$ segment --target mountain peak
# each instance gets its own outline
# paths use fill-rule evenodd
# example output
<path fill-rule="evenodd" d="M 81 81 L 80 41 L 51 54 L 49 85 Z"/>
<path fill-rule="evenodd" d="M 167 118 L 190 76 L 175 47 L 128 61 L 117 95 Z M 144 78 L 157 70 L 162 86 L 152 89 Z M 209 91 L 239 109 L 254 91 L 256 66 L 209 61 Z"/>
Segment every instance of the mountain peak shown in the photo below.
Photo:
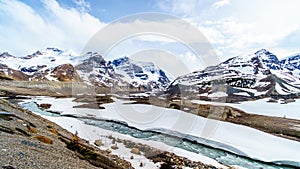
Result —
<path fill-rule="evenodd" d="M 112 61 L 112 63 L 114 66 L 118 66 L 124 64 L 125 63 L 129 63 L 131 59 L 129 57 L 125 56 L 120 58 L 119 58 Z"/>
<path fill-rule="evenodd" d="M 248 74 L 253 74 L 251 73 L 258 74 L 265 74 L 266 70 L 280 70 L 284 69 L 281 66 L 280 62 L 277 57 L 277 56 L 265 49 L 261 49 L 253 53 L 242 55 L 232 58 L 231 58 L 220 64 L 221 65 L 227 68 L 234 68 L 239 70 L 243 73 Z"/>
<path fill-rule="evenodd" d="M 270 60 L 274 61 L 278 63 L 279 61 L 277 57 L 277 56 L 265 49 L 260 49 L 262 50 L 259 50 L 256 52 L 255 53 L 256 56 L 260 57 L 265 60 Z"/>
<path fill-rule="evenodd" d="M 53 47 L 47 47 L 46 50 L 47 51 L 60 52 L 58 53 L 63 52 L 63 50 Z"/>
<path fill-rule="evenodd" d="M 295 70 L 298 72 L 294 72 L 299 76 L 300 72 L 299 74 L 300 70 L 300 53 L 296 54 L 295 54 L 287 57 L 281 60 L 280 62 L 283 66 L 284 67 L 291 71 L 295 71 Z"/>
<path fill-rule="evenodd" d="M 280 62 L 276 55 L 275 55 L 272 53 L 264 49 L 257 51 L 255 54 L 261 61 L 266 67 L 272 70 L 282 70 L 282 67 L 280 66 Z"/>
<path fill-rule="evenodd" d="M 265 49 L 261 49 L 257 51 L 256 50 L 255 54 L 265 53 L 269 53 L 269 51 Z"/>
<path fill-rule="evenodd" d="M 68 49 L 63 50 L 58 48 L 52 47 L 47 47 L 46 49 L 36 51 L 36 52 L 32 54 L 34 55 L 55 55 L 59 56 L 57 55 L 72 56 L 80 56 L 77 53 L 72 50 L 68 50 Z"/>
<path fill-rule="evenodd" d="M 2 52 L 4 53 L 0 54 L 0 58 L 1 58 L 14 57 L 12 55 L 7 52 Z"/>

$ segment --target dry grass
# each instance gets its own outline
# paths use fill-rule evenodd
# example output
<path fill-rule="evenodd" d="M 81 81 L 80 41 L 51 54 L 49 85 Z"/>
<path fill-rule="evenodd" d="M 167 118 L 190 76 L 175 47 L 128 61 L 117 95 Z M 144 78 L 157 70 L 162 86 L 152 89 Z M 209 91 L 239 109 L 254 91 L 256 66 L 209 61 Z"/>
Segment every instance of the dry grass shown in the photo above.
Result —
<path fill-rule="evenodd" d="M 37 129 L 28 125 L 27 124 L 27 128 L 30 133 L 37 133 Z"/>
<path fill-rule="evenodd" d="M 49 131 L 55 135 L 58 135 L 58 131 L 54 129 L 48 129 L 48 131 Z"/>
<path fill-rule="evenodd" d="M 54 142 L 52 140 L 44 136 L 39 135 L 37 136 L 33 137 L 40 141 L 47 144 L 51 144 Z"/>

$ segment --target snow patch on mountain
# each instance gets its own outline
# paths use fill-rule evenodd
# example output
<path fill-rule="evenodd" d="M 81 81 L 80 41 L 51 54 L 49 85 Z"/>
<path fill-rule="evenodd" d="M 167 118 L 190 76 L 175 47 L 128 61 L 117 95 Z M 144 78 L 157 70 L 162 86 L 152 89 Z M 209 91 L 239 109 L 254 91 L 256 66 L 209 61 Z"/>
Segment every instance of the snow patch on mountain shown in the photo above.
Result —
<path fill-rule="evenodd" d="M 300 82 L 299 77 L 295 76 L 295 73 L 286 68 L 289 66 L 281 64 L 287 62 L 281 61 L 272 53 L 264 49 L 263 49 L 256 52 L 242 55 L 231 58 L 215 66 L 211 66 L 203 70 L 193 72 L 189 74 L 179 77 L 172 82 L 168 89 L 174 93 L 191 91 L 191 88 L 199 89 L 195 91 L 202 96 L 214 97 L 216 96 L 211 94 L 216 86 L 222 85 L 228 96 L 245 96 L 249 95 L 250 97 L 262 95 L 286 95 L 300 93 Z M 297 54 L 297 56 L 290 57 L 290 62 L 287 64 L 293 63 L 293 71 L 299 71 L 295 60 L 299 59 Z M 221 95 L 218 97 L 226 97 L 226 95 Z M 242 95 L 238 93 L 248 93 Z M 181 87 L 183 86 L 191 86 L 189 87 Z"/>
<path fill-rule="evenodd" d="M 4 64 L 5 65 L 11 69 L 18 71 L 20 71 L 26 75 L 26 76 L 30 76 L 29 80 L 51 80 L 56 81 L 59 79 L 53 77 L 51 73 L 55 70 L 58 66 L 63 65 L 71 64 L 72 65 L 76 64 L 76 59 L 78 56 L 76 53 L 70 50 L 62 50 L 55 48 L 48 48 L 44 50 L 40 50 L 30 55 L 25 56 L 21 57 L 17 57 L 10 55 L 7 53 L 3 53 L 0 58 L 0 63 Z M 70 68 L 70 66 L 67 67 Z"/>
<path fill-rule="evenodd" d="M 77 73 L 83 81 L 91 85 L 110 87 L 116 86 L 121 87 L 140 88 L 147 90 L 163 90 L 168 85 L 170 81 L 163 70 L 162 70 L 150 62 L 140 62 L 134 61 L 126 57 L 121 58 L 111 61 L 107 61 L 99 54 L 95 52 L 88 52 L 82 55 L 79 55 L 70 50 L 62 50 L 55 48 L 46 48 L 48 49 L 38 51 L 30 55 L 22 57 L 16 57 L 6 53 L 2 53 L 0 56 L 0 63 L 4 65 L 1 73 L 5 76 L 9 74 L 8 68 L 14 70 L 18 71 L 25 76 L 30 76 L 22 79 L 37 80 L 41 80 L 60 81 L 61 79 L 68 80 L 74 75 L 78 81 Z M 59 68 L 60 69 L 59 73 L 61 77 L 59 77 L 53 72 Z M 69 70 L 63 70 L 60 68 L 65 68 Z M 74 74 L 70 74 L 70 72 L 74 72 Z M 17 78 L 16 80 L 21 78 Z"/>
<path fill-rule="evenodd" d="M 11 68 L 16 70 L 23 69 L 24 72 L 32 73 L 38 70 L 42 67 L 45 66 L 49 68 L 50 67 L 55 67 L 62 64 L 74 64 L 75 57 L 79 55 L 71 51 L 67 50 L 63 51 L 55 48 L 46 48 L 48 49 L 42 51 L 38 51 L 31 55 L 29 55 L 22 57 L 9 56 L 5 58 L 0 58 L 0 61 L 5 64 Z"/>
<path fill-rule="evenodd" d="M 150 88 L 152 90 L 160 90 L 166 88 L 170 82 L 170 81 L 166 75 L 163 70 L 158 67 L 151 62 L 149 62 L 135 61 L 125 56 L 121 58 L 113 60 L 113 61 L 108 63 L 114 67 L 116 74 L 118 74 L 121 78 L 123 80 L 130 84 L 131 84 L 135 87 L 139 87 L 142 86 L 146 88 Z"/>
<path fill-rule="evenodd" d="M 296 54 L 285 58 L 280 61 L 281 65 L 285 68 L 292 72 L 294 76 L 298 76 L 296 77 L 300 78 L 300 53 L 298 54 Z"/>

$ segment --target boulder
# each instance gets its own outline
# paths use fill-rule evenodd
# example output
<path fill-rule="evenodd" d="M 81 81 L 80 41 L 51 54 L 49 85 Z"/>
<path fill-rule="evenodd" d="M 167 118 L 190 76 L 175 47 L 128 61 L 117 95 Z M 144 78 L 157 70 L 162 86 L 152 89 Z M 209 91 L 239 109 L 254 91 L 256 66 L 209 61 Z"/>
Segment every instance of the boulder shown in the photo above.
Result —
<path fill-rule="evenodd" d="M 117 145 L 113 145 L 112 147 L 111 145 L 111 149 L 115 150 L 119 148 L 118 147 Z"/>
<path fill-rule="evenodd" d="M 140 155 L 141 154 L 138 148 L 132 148 L 131 151 L 131 153 L 138 155 Z"/>
<path fill-rule="evenodd" d="M 39 104 L 39 107 L 43 109 L 48 109 L 53 105 L 46 103 L 41 103 L 43 104 Z"/>
<path fill-rule="evenodd" d="M 94 144 L 97 146 L 103 146 L 104 145 L 101 140 L 97 139 L 99 140 L 95 140 Z"/>

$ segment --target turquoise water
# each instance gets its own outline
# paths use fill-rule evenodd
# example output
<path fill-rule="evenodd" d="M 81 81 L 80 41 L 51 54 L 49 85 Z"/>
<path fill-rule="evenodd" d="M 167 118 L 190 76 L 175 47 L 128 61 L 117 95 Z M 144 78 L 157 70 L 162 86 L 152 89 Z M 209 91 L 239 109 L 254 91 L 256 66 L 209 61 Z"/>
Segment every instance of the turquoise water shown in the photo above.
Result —
<path fill-rule="evenodd" d="M 61 115 L 53 113 L 41 110 L 36 103 L 37 102 L 27 102 L 25 103 L 24 103 L 20 106 L 23 108 L 27 110 L 29 110 L 35 113 L 47 116 L 51 116 L 58 117 Z"/>
<path fill-rule="evenodd" d="M 266 163 L 248 158 L 241 156 L 219 149 L 218 149 L 201 144 L 195 141 L 200 138 L 195 138 L 178 133 L 175 133 L 175 135 L 167 134 L 162 133 L 173 133 L 175 132 L 166 131 L 157 129 L 156 131 L 142 131 L 138 129 L 129 126 L 124 123 L 86 118 L 76 118 L 83 121 L 86 123 L 86 124 L 96 126 L 100 128 L 116 132 L 123 134 L 129 135 L 136 138 L 161 142 L 174 147 L 180 148 L 185 150 L 203 155 L 214 159 L 220 163 L 228 165 L 236 165 L 251 169 L 283 169 L 294 168 L 292 167 L 282 166 L 271 163 Z M 59 115 L 39 109 L 35 102 L 22 103 L 21 105 L 23 108 L 34 112 L 35 113 L 48 116 L 54 116 L 59 117 Z"/>
<path fill-rule="evenodd" d="M 133 128 L 121 123 L 110 121 L 96 120 L 80 118 L 78 118 L 86 123 L 86 124 L 96 126 L 104 129 L 109 130 L 123 134 L 126 134 L 139 139 L 150 140 L 162 142 L 168 145 L 186 150 L 192 152 L 200 154 L 214 159 L 220 163 L 228 165 L 236 165 L 251 169 L 258 169 L 262 168 L 267 169 L 292 168 L 293 167 L 288 167 L 280 166 L 275 164 L 265 163 L 240 156 L 234 154 L 223 150 L 217 149 L 210 147 L 185 139 L 178 137 L 172 136 L 151 131 L 143 131 Z"/>

